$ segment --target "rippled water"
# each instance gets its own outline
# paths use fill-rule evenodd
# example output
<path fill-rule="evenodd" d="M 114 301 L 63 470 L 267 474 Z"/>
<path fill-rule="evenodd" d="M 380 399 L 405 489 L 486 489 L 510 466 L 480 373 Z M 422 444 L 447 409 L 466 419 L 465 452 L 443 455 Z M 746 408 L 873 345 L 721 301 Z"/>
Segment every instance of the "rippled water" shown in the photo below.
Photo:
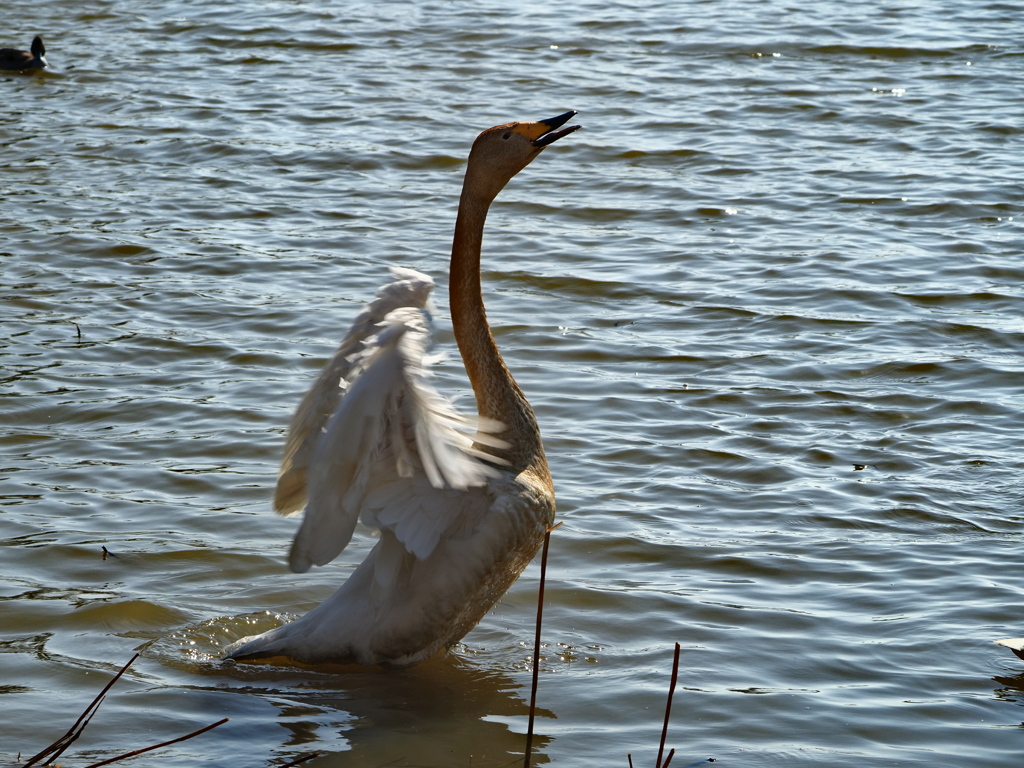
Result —
<path fill-rule="evenodd" d="M 1023 633 L 1021 564 L 1024 310 L 1021 14 L 1013 2 L 877 2 L 409 3 L 5 1 L 0 45 L 23 47 L 42 33 L 52 70 L 38 76 L 0 75 L 0 497 L 0 761 L 33 753 L 60 735 L 136 648 L 143 653 L 62 762 L 81 766 L 231 717 L 227 726 L 133 762 L 151 766 L 276 765 L 319 750 L 314 766 L 508 765 L 523 751 L 537 576 L 536 564 L 455 652 L 410 670 L 357 672 L 222 666 L 216 654 L 227 641 L 307 610 L 329 594 L 373 544 L 366 530 L 334 565 L 299 577 L 286 572 L 285 551 L 297 523 L 269 513 L 284 429 L 297 400 L 391 263 L 416 267 L 438 277 L 442 344 L 450 349 L 444 271 L 465 155 L 476 132 L 493 124 L 578 109 L 583 126 L 512 181 L 492 210 L 485 246 L 485 293 L 498 341 L 541 418 L 564 524 L 551 539 L 536 760 L 561 765 L 653 764 L 675 642 L 683 649 L 669 741 L 679 767 L 714 756 L 721 766 L 1010 766 L 1024 750 L 1024 665 L 990 641 Z M 450 391 L 468 392 L 454 356 L 441 371 Z"/>

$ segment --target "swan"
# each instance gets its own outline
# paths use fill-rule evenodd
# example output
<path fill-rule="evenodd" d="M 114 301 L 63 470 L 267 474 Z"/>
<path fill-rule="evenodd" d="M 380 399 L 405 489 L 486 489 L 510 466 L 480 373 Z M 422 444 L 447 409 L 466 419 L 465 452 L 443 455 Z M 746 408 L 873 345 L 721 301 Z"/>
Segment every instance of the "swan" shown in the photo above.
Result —
<path fill-rule="evenodd" d="M 36 36 L 32 41 L 30 52 L 7 48 L 0 48 L 0 70 L 13 71 L 23 71 L 33 69 L 42 69 L 48 66 L 45 58 L 45 47 L 40 36 Z"/>
<path fill-rule="evenodd" d="M 507 182 L 553 143 L 581 126 L 561 127 L 576 114 L 575 110 L 544 121 L 507 123 L 481 132 L 471 147 L 455 226 L 450 265 L 450 308 L 454 334 L 477 402 L 477 418 L 466 418 L 429 383 L 431 335 L 427 302 L 434 283 L 427 275 L 408 269 L 391 269 L 394 277 L 356 319 L 353 327 L 300 404 L 290 426 L 273 503 L 282 515 L 306 510 L 290 551 L 289 568 L 300 573 L 333 560 L 350 541 L 357 519 L 379 530 L 379 540 L 363 561 L 334 594 L 303 617 L 254 637 L 243 638 L 226 649 L 226 658 L 245 662 L 283 656 L 295 662 L 403 666 L 419 662 L 457 643 L 501 597 L 535 555 L 555 515 L 554 490 L 535 414 L 504 362 L 488 324 L 481 292 L 480 261 L 483 228 L 490 204 Z"/>

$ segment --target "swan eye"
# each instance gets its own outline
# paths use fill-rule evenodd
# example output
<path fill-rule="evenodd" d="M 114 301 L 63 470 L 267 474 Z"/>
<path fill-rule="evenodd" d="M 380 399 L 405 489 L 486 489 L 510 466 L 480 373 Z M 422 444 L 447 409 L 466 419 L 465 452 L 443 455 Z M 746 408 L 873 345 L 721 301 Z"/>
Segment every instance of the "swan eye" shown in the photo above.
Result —
<path fill-rule="evenodd" d="M 511 132 L 507 132 L 502 136 L 503 140 L 507 140 L 510 138 L 511 134 Z"/>

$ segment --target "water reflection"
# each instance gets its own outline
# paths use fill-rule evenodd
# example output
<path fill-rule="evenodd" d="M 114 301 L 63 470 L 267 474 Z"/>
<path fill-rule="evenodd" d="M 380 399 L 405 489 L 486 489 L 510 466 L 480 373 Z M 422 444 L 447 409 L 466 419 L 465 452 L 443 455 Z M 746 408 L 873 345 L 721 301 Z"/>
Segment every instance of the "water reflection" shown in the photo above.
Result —
<path fill-rule="evenodd" d="M 345 764 L 398 765 L 505 764 L 523 752 L 524 735 L 511 731 L 505 721 L 513 717 L 525 722 L 528 710 L 519 684 L 507 675 L 473 668 L 453 656 L 430 661 L 411 670 L 358 670 L 336 673 L 261 671 L 232 667 L 221 668 L 217 675 L 227 674 L 243 686 L 238 690 L 247 697 L 255 695 L 278 709 L 277 718 L 265 718 L 263 722 L 275 722 L 290 733 L 281 746 L 303 752 L 322 749 L 337 753 L 346 749 Z M 542 736 L 534 739 L 541 750 L 550 740 Z M 267 688 L 256 687 L 260 676 L 266 677 Z M 541 709 L 541 717 L 553 717 L 553 713 Z M 543 755 L 537 755 L 536 762 L 547 762 Z"/>
<path fill-rule="evenodd" d="M 209 621 L 145 642 L 143 655 L 181 673 L 194 687 L 197 676 L 210 681 L 201 688 L 221 695 L 226 690 L 242 696 L 231 715 L 236 727 L 263 727 L 272 722 L 288 732 L 270 743 L 281 744 L 274 754 L 284 759 L 315 750 L 327 753 L 315 765 L 333 765 L 330 754 L 350 765 L 354 759 L 359 765 L 504 765 L 522 754 L 528 706 L 522 684 L 505 672 L 479 668 L 456 655 L 435 658 L 407 670 L 334 665 L 309 667 L 244 664 L 220 661 L 220 650 L 235 636 L 281 623 L 291 617 L 265 613 Z M 551 739 L 535 735 L 535 764 L 548 761 L 541 752 Z M 246 704 L 254 697 L 266 705 L 255 712 L 246 712 Z M 539 722 L 555 716 L 550 710 L 538 709 Z"/>
<path fill-rule="evenodd" d="M 1011 676 L 996 676 L 991 679 L 1003 687 L 995 690 L 995 695 L 1000 698 L 1014 702 L 1018 702 L 1024 693 L 1024 673 L 1018 673 L 1017 675 Z"/>
<path fill-rule="evenodd" d="M 189 629 L 145 640 L 140 646 L 142 657 L 111 689 L 89 734 L 89 750 L 74 753 L 84 760 L 86 754 L 105 758 L 137 747 L 138 735 L 144 733 L 149 744 L 171 739 L 226 716 L 230 721 L 193 748 L 210 759 L 236 756 L 243 743 L 246 763 L 255 765 L 274 760 L 293 760 L 312 751 L 322 754 L 313 765 L 418 765 L 502 765 L 519 760 L 526 740 L 520 731 L 528 714 L 522 684 L 508 674 L 478 668 L 455 655 L 433 659 L 409 670 L 350 667 L 298 668 L 224 663 L 215 655 L 189 646 Z M 89 676 L 89 691 L 79 696 L 68 713 L 62 711 L 45 730 L 50 742 L 113 676 L 111 665 L 89 658 L 96 650 L 82 646 L 83 657 L 68 656 L 67 648 L 46 649 L 49 633 L 0 646 L 1 651 L 28 654 L 43 662 L 58 661 Z M 34 692 L 35 674 L 27 670 L 24 682 L 12 680 L 0 693 L 23 694 Z M 534 763 L 548 762 L 543 752 L 550 738 L 536 736 Z M 195 628 L 192 638 L 211 633 L 209 622 Z M 40 746 L 34 742 L 16 745 L 27 753 Z M 540 708 L 541 724 L 554 713 Z M 146 630 L 121 635 L 143 637 Z"/>

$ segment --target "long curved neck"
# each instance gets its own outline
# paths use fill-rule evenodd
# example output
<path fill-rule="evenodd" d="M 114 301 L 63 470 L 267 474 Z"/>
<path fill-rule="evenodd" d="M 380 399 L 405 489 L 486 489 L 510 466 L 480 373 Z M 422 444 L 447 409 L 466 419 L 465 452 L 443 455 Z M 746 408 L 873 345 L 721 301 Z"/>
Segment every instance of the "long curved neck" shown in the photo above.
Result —
<path fill-rule="evenodd" d="M 506 428 L 499 436 L 509 443 L 509 448 L 500 452 L 511 464 L 512 468 L 520 471 L 531 468 L 550 481 L 538 425 L 533 410 L 509 371 L 498 349 L 487 320 L 481 290 L 480 261 L 483 229 L 491 198 L 473 192 L 467 178 L 460 202 L 453 243 L 450 267 L 450 307 L 454 332 L 475 395 L 480 416 L 501 422 Z"/>

